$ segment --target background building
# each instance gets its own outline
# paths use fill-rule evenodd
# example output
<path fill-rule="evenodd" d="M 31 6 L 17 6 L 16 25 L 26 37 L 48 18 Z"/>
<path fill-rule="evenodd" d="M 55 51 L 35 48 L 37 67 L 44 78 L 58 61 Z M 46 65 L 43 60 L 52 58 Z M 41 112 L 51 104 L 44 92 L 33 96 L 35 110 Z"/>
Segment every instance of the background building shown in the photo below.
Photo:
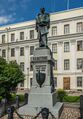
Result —
<path fill-rule="evenodd" d="M 74 89 L 73 90 L 79 89 L 79 90 L 83 89 L 83 8 L 79 8 L 79 9 L 68 10 L 51 14 L 50 16 L 51 20 L 51 24 L 48 36 L 48 44 L 53 53 L 53 56 L 55 60 L 54 74 L 55 86 L 56 90 L 58 88 L 62 88 L 66 90 Z M 30 62 L 31 57 L 33 56 L 33 52 L 36 47 L 38 47 L 37 33 L 35 29 L 35 21 L 36 20 L 30 21 L 14 24 L 0 27 L 0 56 L 1 56 L 7 60 L 8 62 L 15 59 L 20 66 L 25 75 L 26 79 L 26 80 L 19 85 L 19 89 L 23 90 L 30 89 L 31 83 L 32 85 L 33 73 L 33 68 L 31 63 Z"/>

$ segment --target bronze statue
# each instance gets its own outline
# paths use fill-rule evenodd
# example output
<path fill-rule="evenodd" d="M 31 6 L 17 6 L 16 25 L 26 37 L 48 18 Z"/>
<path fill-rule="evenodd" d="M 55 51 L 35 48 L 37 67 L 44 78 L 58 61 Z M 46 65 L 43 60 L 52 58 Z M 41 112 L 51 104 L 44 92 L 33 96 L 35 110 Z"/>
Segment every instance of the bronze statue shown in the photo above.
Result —
<path fill-rule="evenodd" d="M 47 45 L 47 34 L 49 33 L 48 30 L 50 27 L 50 17 L 48 13 L 45 13 L 45 9 L 43 8 L 41 8 L 40 11 L 41 12 L 37 15 L 36 20 L 36 29 L 38 33 L 39 45 L 39 47 L 46 47 Z"/>

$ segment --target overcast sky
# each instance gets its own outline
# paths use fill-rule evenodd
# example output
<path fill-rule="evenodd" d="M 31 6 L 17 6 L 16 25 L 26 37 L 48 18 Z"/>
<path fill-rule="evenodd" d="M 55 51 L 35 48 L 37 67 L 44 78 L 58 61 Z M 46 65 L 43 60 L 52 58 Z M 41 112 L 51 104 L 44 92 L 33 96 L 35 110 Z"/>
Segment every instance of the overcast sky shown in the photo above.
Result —
<path fill-rule="evenodd" d="M 68 0 L 0 0 L 0 25 L 10 24 L 14 23 L 21 22 L 29 20 L 35 19 L 35 17 L 39 11 L 41 7 L 45 7 L 46 11 L 50 13 L 60 11 L 66 10 L 67 8 L 67 4 Z M 83 7 L 83 0 L 69 0 L 69 7 L 70 9 L 74 8 Z"/>

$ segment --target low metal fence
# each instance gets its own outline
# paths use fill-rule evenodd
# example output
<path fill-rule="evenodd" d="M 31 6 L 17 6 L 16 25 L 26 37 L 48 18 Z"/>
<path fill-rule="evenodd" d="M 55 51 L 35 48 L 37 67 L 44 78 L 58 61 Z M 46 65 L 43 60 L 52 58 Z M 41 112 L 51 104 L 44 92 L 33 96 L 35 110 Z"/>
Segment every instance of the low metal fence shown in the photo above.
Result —
<path fill-rule="evenodd" d="M 34 117 L 30 117 L 27 115 L 20 115 L 17 110 L 14 106 L 10 106 L 12 107 L 9 107 L 7 111 L 8 117 L 8 119 L 35 119 L 39 117 L 40 118 L 44 119 L 48 119 L 49 117 L 50 115 L 52 119 L 56 119 L 54 115 L 50 112 L 48 108 L 42 108 L 40 112 Z M 15 114 L 16 114 L 16 115 L 15 116 Z"/>
<path fill-rule="evenodd" d="M 13 107 L 18 108 L 28 103 L 28 93 L 25 93 L 24 96 L 25 97 L 24 102 L 20 103 L 18 95 L 17 94 L 16 99 L 10 102 L 7 101 L 5 97 L 0 103 L 0 118 L 6 114 L 7 114 L 8 109 L 12 106 L 15 106 Z"/>

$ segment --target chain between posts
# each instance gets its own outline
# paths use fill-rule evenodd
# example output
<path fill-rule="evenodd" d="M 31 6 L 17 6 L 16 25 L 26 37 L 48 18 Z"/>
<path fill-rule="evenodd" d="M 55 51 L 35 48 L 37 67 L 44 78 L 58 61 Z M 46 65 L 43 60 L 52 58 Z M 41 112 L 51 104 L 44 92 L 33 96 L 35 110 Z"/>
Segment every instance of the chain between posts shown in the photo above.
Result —
<path fill-rule="evenodd" d="M 41 115 L 42 119 L 48 119 L 49 115 L 50 114 L 53 119 L 56 119 L 54 115 L 50 112 L 48 108 L 42 108 L 40 112 L 34 117 L 31 119 L 35 119 L 38 118 L 41 113 Z M 13 113 L 15 112 L 20 119 L 24 119 L 17 111 L 14 106 L 10 106 L 12 107 L 8 108 L 8 112 L 7 110 L 8 114 L 8 119 L 14 119 Z"/>

